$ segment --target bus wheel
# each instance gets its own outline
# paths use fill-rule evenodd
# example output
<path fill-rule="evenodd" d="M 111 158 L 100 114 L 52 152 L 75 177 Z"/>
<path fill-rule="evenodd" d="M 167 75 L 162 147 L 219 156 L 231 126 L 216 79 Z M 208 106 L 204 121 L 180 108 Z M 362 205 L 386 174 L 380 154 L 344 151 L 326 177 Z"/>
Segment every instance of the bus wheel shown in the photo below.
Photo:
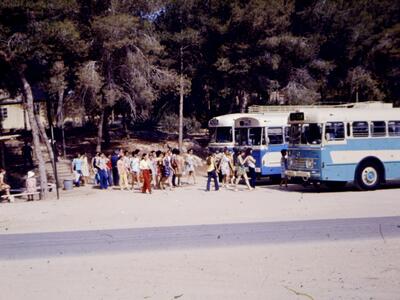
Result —
<path fill-rule="evenodd" d="M 355 182 L 358 189 L 363 190 L 372 190 L 377 188 L 380 184 L 381 178 L 380 171 L 376 164 L 372 163 L 367 163 L 363 164 L 357 169 L 356 178 Z"/>

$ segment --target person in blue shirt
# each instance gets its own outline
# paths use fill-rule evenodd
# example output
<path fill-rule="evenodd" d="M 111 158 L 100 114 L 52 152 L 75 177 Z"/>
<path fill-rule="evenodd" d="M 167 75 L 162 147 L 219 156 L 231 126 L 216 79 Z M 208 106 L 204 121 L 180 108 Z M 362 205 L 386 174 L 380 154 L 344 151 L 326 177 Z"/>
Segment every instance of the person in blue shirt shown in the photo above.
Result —
<path fill-rule="evenodd" d="M 113 183 L 116 186 L 120 185 L 119 184 L 119 175 L 117 165 L 117 163 L 120 157 L 119 155 L 119 151 L 117 149 L 111 156 L 111 160 Z"/>

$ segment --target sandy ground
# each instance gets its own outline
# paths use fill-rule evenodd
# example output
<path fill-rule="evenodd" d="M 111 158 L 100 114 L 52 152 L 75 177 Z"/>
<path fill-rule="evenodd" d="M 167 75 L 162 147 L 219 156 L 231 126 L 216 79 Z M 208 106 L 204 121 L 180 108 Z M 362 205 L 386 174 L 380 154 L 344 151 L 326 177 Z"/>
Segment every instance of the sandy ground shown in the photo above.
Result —
<path fill-rule="evenodd" d="M 328 243 L 290 244 L 271 246 L 243 247 L 146 252 L 112 255 L 54 258 L 13 261 L 0 261 L 1 279 L 1 299 L 191 299 L 372 299 L 399 299 L 400 285 L 400 240 L 387 240 L 385 245 L 381 240 L 373 241 Z"/>
<path fill-rule="evenodd" d="M 400 238 L 372 239 L 240 246 L 157 250 L 127 253 L 92 254 L 83 256 L 55 257 L 15 260 L 0 260 L 0 299 L 270 299 L 400 299 Z M 228 190 L 204 192 L 204 178 L 199 185 L 180 188 L 173 191 L 156 191 L 151 195 L 117 190 L 103 191 L 86 187 L 62 193 L 62 200 L 8 203 L 0 203 L 0 235 L 20 233 L 70 231 L 119 228 L 135 228 L 180 225 L 213 224 L 371 217 L 400 216 L 400 187 L 368 192 L 357 192 L 350 189 L 341 192 L 321 191 L 292 186 L 287 191 L 275 186 L 263 186 L 254 191 L 246 191 L 242 185 L 239 192 Z"/>
<path fill-rule="evenodd" d="M 231 189 L 222 189 L 218 191 L 205 192 L 205 178 L 199 178 L 200 184 L 167 191 L 156 190 L 153 194 L 143 194 L 139 192 L 112 190 L 101 191 L 90 186 L 78 188 L 68 192 L 62 191 L 60 200 L 53 200 L 29 202 L 0 203 L 0 234 L 32 232 L 47 232 L 96 229 L 126 228 L 183 225 L 235 223 L 322 219 L 351 218 L 390 216 L 400 216 L 400 189 L 398 185 L 390 188 L 366 192 L 353 191 L 350 187 L 344 191 L 335 192 L 324 189 L 317 193 L 313 188 L 306 189 L 297 185 L 292 185 L 286 190 L 274 185 L 259 186 L 255 191 L 249 191 L 243 186 L 239 186 L 239 191 L 235 192 Z"/>

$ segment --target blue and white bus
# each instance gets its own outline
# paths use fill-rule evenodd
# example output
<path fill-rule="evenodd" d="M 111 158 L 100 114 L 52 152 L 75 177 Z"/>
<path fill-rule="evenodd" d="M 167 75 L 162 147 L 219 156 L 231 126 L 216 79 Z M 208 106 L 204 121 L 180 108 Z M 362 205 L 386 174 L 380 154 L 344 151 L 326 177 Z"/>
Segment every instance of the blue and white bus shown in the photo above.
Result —
<path fill-rule="evenodd" d="M 360 190 L 367 190 L 376 189 L 382 183 L 388 180 L 395 180 L 400 179 L 400 108 L 393 108 L 387 105 L 365 105 L 351 108 L 313 109 L 306 109 L 291 113 L 289 117 L 290 130 L 289 134 L 288 169 L 285 173 L 290 177 L 299 177 L 306 181 L 315 182 L 322 182 L 332 186 L 341 186 L 352 181 Z"/>
<path fill-rule="evenodd" d="M 248 116 L 243 116 L 235 120 L 235 146 L 238 148 L 252 148 L 254 157 L 256 160 L 256 171 L 259 176 L 269 176 L 280 175 L 281 170 L 280 163 L 281 153 L 279 152 L 283 149 L 287 149 L 288 143 L 287 133 L 288 129 L 287 121 L 289 113 L 287 112 L 270 112 L 261 114 Z"/>
<path fill-rule="evenodd" d="M 241 113 L 236 113 L 232 114 L 228 114 L 215 117 L 211 119 L 208 123 L 210 134 L 210 141 L 207 147 L 212 151 L 222 151 L 226 146 L 230 151 L 234 148 L 236 143 L 235 138 L 235 120 L 241 117 L 254 115 L 255 114 Z"/>

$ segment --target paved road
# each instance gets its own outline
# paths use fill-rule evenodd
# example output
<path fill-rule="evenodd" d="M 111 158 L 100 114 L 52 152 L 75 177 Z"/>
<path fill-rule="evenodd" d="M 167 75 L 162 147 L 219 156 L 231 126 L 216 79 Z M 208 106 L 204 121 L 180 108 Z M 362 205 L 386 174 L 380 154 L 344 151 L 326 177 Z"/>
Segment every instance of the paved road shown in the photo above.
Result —
<path fill-rule="evenodd" d="M 6 234 L 0 235 L 0 260 L 8 260 L 41 257 L 49 257 L 69 255 L 80 255 L 111 252 L 128 252 L 137 251 L 208 247 L 227 247 L 232 246 L 289 243 L 303 243 L 309 241 L 324 241 L 328 242 L 338 240 L 363 239 L 372 239 L 381 238 L 385 243 L 387 238 L 400 237 L 400 215 L 390 217 L 364 218 L 277 222 L 248 223 L 162 227 L 104 230 L 19 234 Z"/>

